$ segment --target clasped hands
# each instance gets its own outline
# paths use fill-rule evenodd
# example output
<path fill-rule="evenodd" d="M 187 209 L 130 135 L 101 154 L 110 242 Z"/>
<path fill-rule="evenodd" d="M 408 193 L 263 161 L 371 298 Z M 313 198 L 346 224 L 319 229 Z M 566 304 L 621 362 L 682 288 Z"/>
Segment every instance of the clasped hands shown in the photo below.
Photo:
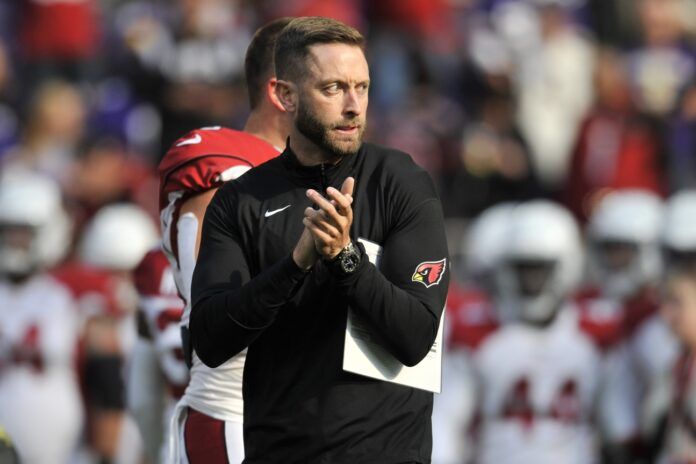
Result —
<path fill-rule="evenodd" d="M 305 228 L 293 252 L 293 259 L 298 266 L 304 269 L 310 269 L 319 258 L 332 259 L 351 242 L 350 229 L 353 219 L 352 204 L 353 198 L 354 178 L 349 177 L 343 182 L 340 191 L 330 186 L 326 191 L 326 197 L 312 189 L 307 190 L 307 197 L 311 199 L 317 208 L 309 207 L 305 209 L 303 221 Z"/>

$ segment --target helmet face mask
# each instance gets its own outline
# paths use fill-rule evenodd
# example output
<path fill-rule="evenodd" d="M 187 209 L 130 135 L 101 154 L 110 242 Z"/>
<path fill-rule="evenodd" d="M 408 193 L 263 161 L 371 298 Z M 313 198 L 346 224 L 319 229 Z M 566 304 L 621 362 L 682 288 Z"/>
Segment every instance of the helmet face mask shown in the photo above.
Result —
<path fill-rule="evenodd" d="M 66 254 L 70 245 L 71 222 L 62 204 L 62 198 L 59 186 L 52 180 L 37 174 L 20 170 L 13 171 L 9 170 L 0 179 L 0 274 L 13 280 L 21 280 L 39 271 L 57 264 Z"/>
<path fill-rule="evenodd" d="M 639 243 L 617 240 L 603 240 L 596 243 L 593 252 L 596 265 L 596 272 L 600 287 L 605 295 L 612 298 L 625 299 L 634 295 L 647 283 L 652 279 L 645 268 L 646 263 L 642 262 L 652 253 L 647 246 L 643 247 Z"/>
<path fill-rule="evenodd" d="M 37 232 L 35 228 L 28 224 L 20 224 L 0 223 L 0 273 L 14 279 L 25 277 L 33 273 L 39 265 L 39 259 L 36 247 L 36 240 Z"/>
<path fill-rule="evenodd" d="M 534 298 L 539 296 L 544 293 L 549 284 L 552 280 L 556 264 L 554 260 L 516 260 L 511 262 L 511 267 L 516 278 L 516 286 L 518 287 L 520 295 L 527 298 Z"/>
<path fill-rule="evenodd" d="M 505 247 L 505 255 L 497 274 L 497 286 L 499 290 L 501 303 L 512 319 L 535 325 L 545 325 L 553 321 L 556 315 L 570 293 L 580 281 L 583 263 L 578 227 L 570 213 L 560 206 L 548 201 L 539 200 L 521 204 L 514 212 Z"/>
<path fill-rule="evenodd" d="M 507 261 L 503 266 L 506 276 L 509 299 L 507 303 L 519 320 L 534 324 L 544 324 L 553 319 L 563 300 L 563 295 L 558 293 L 558 261 L 550 259 L 515 258 Z"/>
<path fill-rule="evenodd" d="M 599 264 L 605 269 L 610 272 L 622 272 L 630 270 L 634 266 L 639 253 L 639 246 L 635 243 L 626 241 L 610 240 L 599 241 L 596 246 L 599 250 Z"/>
<path fill-rule="evenodd" d="M 645 287 L 655 283 L 660 277 L 662 266 L 662 258 L 658 242 L 663 219 L 663 206 L 661 200 L 652 193 L 639 190 L 626 190 L 609 193 L 599 204 L 591 217 L 588 229 L 589 243 L 588 247 L 592 277 L 605 296 L 616 299 L 625 300 L 636 295 Z"/>
<path fill-rule="evenodd" d="M 631 243 L 627 241 L 611 240 L 613 241 L 601 241 L 590 247 L 590 256 L 593 267 L 594 278 L 605 295 L 610 298 L 625 299 L 630 298 L 640 292 L 644 287 L 653 283 L 659 278 L 659 271 L 661 267 L 661 260 L 660 251 L 655 243 Z"/>

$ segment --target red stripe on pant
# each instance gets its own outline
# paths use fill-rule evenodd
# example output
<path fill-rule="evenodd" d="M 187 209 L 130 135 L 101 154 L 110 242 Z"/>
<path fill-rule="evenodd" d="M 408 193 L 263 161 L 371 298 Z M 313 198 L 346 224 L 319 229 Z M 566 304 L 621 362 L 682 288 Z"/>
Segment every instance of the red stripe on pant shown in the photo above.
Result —
<path fill-rule="evenodd" d="M 190 464 L 229 464 L 225 436 L 225 422 L 210 417 L 189 407 L 184 429 L 184 438 L 187 457 Z"/>

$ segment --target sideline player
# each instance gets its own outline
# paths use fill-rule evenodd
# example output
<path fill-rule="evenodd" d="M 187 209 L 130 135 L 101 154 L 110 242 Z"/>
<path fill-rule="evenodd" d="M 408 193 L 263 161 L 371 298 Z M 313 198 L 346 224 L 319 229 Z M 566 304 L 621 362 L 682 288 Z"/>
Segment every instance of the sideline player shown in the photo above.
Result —
<path fill-rule="evenodd" d="M 184 350 L 191 365 L 190 374 L 191 378 L 175 415 L 176 434 L 173 438 L 172 460 L 180 463 L 184 456 L 181 444 L 190 463 L 241 462 L 244 456 L 243 429 L 242 377 L 245 355 L 244 351 L 213 370 L 205 366 L 190 346 L 187 333 L 191 306 L 190 295 L 191 281 L 199 246 L 201 228 L 206 207 L 220 185 L 241 175 L 252 167 L 278 155 L 285 145 L 291 122 L 275 94 L 273 51 L 276 37 L 291 19 L 285 18 L 276 20 L 259 29 L 253 37 L 246 54 L 245 67 L 251 111 L 243 132 L 217 127 L 194 130 L 176 141 L 160 163 L 160 204 L 164 249 L 172 265 L 177 287 L 186 304 L 181 323 Z"/>
<path fill-rule="evenodd" d="M 543 463 L 547 462 L 580 463 L 596 462 L 599 457 L 599 436 L 596 421 L 604 422 L 605 417 L 595 418 L 596 413 L 601 413 L 609 396 L 604 394 L 603 380 L 607 366 L 605 353 L 596 320 L 572 304 L 570 297 L 581 276 L 582 252 L 578 228 L 569 212 L 548 201 L 535 201 L 522 204 L 515 209 L 505 248 L 505 255 L 499 266 L 496 288 L 499 295 L 495 303 L 506 305 L 510 319 L 498 327 L 491 325 L 487 333 L 471 339 L 471 364 L 479 384 L 479 411 L 476 420 L 476 461 L 483 463 Z"/>
<path fill-rule="evenodd" d="M 678 354 L 676 341 L 658 312 L 660 278 L 663 274 L 663 265 L 660 247 L 660 237 L 665 219 L 663 201 L 651 192 L 634 189 L 626 189 L 609 193 L 599 203 L 590 218 L 587 234 L 591 275 L 595 281 L 595 289 L 587 289 L 578 297 L 578 303 L 591 309 L 613 313 L 619 318 L 621 343 L 615 368 L 609 373 L 622 383 L 621 396 L 629 404 L 624 413 L 613 416 L 623 418 L 613 424 L 614 436 L 625 450 L 641 458 L 657 450 L 652 449 L 667 411 L 669 398 L 668 382 L 671 368 Z"/>
<path fill-rule="evenodd" d="M 183 301 L 178 295 L 170 264 L 160 246 L 147 253 L 133 273 L 134 282 L 139 295 L 138 314 L 138 341 L 134 349 L 133 360 L 131 368 L 134 374 L 129 377 L 128 394 L 128 407 L 138 423 L 146 452 L 153 463 L 169 463 L 166 439 L 176 404 L 183 394 L 189 379 L 189 370 L 185 362 L 181 345 L 180 322 L 184 307 Z"/>
<path fill-rule="evenodd" d="M 0 180 L 0 424 L 12 440 L 22 463 L 67 463 L 77 450 L 84 423 L 84 411 L 74 362 L 82 329 L 82 320 L 68 289 L 46 270 L 60 260 L 68 249 L 71 225 L 62 204 L 59 186 L 49 179 L 30 172 L 14 171 L 5 173 Z"/>
<path fill-rule="evenodd" d="M 433 462 L 439 464 L 451 464 L 471 461 L 473 448 L 471 433 L 467 428 L 475 411 L 475 379 L 467 373 L 471 370 L 469 350 L 499 325 L 500 308 L 492 309 L 495 305 L 495 275 L 503 255 L 516 203 L 501 203 L 485 210 L 471 223 L 461 247 L 464 258 L 463 266 L 466 271 L 463 284 L 451 279 L 447 302 L 446 350 L 443 354 L 442 383 L 442 392 L 434 397 L 433 414 Z"/>
<path fill-rule="evenodd" d="M 125 387 L 128 376 L 125 368 L 130 362 L 136 337 L 134 319 L 137 301 L 131 273 L 143 256 L 157 241 L 157 231 L 154 222 L 142 208 L 130 202 L 103 206 L 88 223 L 80 239 L 76 259 L 65 263 L 52 274 L 70 289 L 84 322 L 78 363 L 86 406 L 89 452 L 94 455 L 91 459 L 119 462 L 130 462 L 139 458 L 142 451 L 136 425 L 125 409 Z"/>

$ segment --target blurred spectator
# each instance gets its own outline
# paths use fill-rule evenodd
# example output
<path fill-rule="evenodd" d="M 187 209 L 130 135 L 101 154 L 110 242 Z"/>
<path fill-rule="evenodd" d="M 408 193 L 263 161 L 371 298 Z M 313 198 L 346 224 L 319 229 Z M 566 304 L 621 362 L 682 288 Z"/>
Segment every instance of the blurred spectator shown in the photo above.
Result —
<path fill-rule="evenodd" d="M 121 142 L 114 138 L 105 137 L 88 140 L 81 145 L 77 159 L 69 172 L 69 181 L 65 187 L 66 196 L 70 199 L 77 226 L 77 233 L 81 230 L 83 224 L 88 220 L 104 205 L 119 202 L 133 202 L 144 208 L 153 218 L 157 218 L 158 210 L 157 199 L 158 181 L 153 167 L 146 165 L 139 159 L 128 152 Z"/>
<path fill-rule="evenodd" d="M 20 44 L 22 61 L 27 67 L 25 76 L 33 82 L 37 82 L 42 79 L 60 77 L 73 80 L 88 77 L 88 68 L 90 61 L 100 52 L 101 19 L 99 15 L 100 4 L 99 0 L 22 0 L 20 8 Z"/>
<path fill-rule="evenodd" d="M 560 0 L 535 0 L 538 9 L 538 42 L 521 52 L 517 79 L 519 98 L 518 121 L 522 134 L 530 146 L 534 169 L 545 188 L 551 191 L 558 190 L 566 178 L 572 147 L 577 136 L 578 125 L 592 102 L 592 74 L 594 67 L 594 55 L 591 43 L 585 35 L 574 26 Z"/>
<path fill-rule="evenodd" d="M 247 109 L 244 103 L 243 87 L 236 82 L 241 74 L 244 52 L 250 36 L 250 25 L 245 20 L 240 2 L 219 0 L 178 0 L 176 8 L 162 11 L 143 1 L 133 2 L 125 5 L 119 14 L 119 31 L 135 60 L 135 66 L 129 77 L 139 91 L 142 98 L 151 100 L 160 108 L 162 116 L 162 147 L 167 147 L 182 134 L 197 127 L 216 124 L 228 125 L 241 117 Z"/>
<path fill-rule="evenodd" d="M 671 121 L 669 129 L 668 140 L 667 177 L 671 191 L 689 188 L 696 188 L 696 79 L 686 88 L 676 109 L 675 115 Z"/>
<path fill-rule="evenodd" d="M 627 69 L 620 55 L 616 51 L 604 49 L 598 56 L 595 78 L 597 93 L 596 103 L 582 123 L 570 166 L 569 177 L 565 188 L 564 197 L 567 205 L 581 221 L 586 221 L 598 201 L 611 189 L 639 188 L 661 194 L 665 188 L 662 175 L 658 136 L 651 126 L 637 113 L 630 97 Z"/>
<path fill-rule="evenodd" d="M 366 25 L 364 19 L 361 2 L 352 0 L 266 0 L 260 7 L 263 21 L 283 17 L 320 16 L 336 19 L 360 30 L 364 30 Z"/>
<path fill-rule="evenodd" d="M 412 87 L 408 97 L 402 100 L 401 104 L 389 109 L 378 124 L 383 124 L 370 132 L 373 137 L 386 145 L 408 152 L 416 162 L 428 172 L 438 184 L 447 170 L 452 168 L 452 159 L 456 160 L 456 152 L 458 139 L 463 123 L 463 114 L 454 101 L 436 92 L 433 87 L 425 84 Z"/>
<path fill-rule="evenodd" d="M 76 87 L 68 82 L 54 80 L 44 82 L 35 92 L 28 112 L 20 144 L 3 158 L 3 165 L 20 165 L 43 173 L 65 184 L 68 180 L 67 175 L 75 156 L 76 148 L 85 132 L 86 108 L 84 99 Z"/>
<path fill-rule="evenodd" d="M 155 166 L 158 162 L 160 156 L 161 128 L 162 123 L 159 111 L 154 105 L 146 101 L 138 100 L 132 89 L 132 85 L 125 79 L 121 77 L 108 77 L 101 80 L 90 89 L 90 100 L 89 133 L 92 138 L 107 138 L 111 137 L 123 143 L 130 152 L 151 166 Z"/>
<path fill-rule="evenodd" d="M 450 166 L 444 174 L 449 188 L 445 201 L 448 213 L 458 215 L 471 216 L 494 204 L 505 201 L 519 201 L 533 198 L 541 193 L 541 188 L 538 184 L 527 145 L 520 134 L 515 119 L 515 103 L 508 75 L 484 71 L 478 79 L 478 96 L 472 119 L 465 128 L 460 147 L 458 163 Z"/>
<path fill-rule="evenodd" d="M 20 128 L 20 122 L 17 114 L 15 110 L 16 106 L 16 87 L 13 82 L 15 69 L 13 69 L 9 54 L 4 42 L 0 38 L 0 166 L 2 163 L 2 159 L 8 149 L 17 142 L 18 135 Z"/>
<path fill-rule="evenodd" d="M 611 1 L 601 0 L 588 0 L 590 10 L 592 11 L 591 22 L 593 28 L 599 41 L 608 46 L 617 47 L 625 46 L 627 44 L 636 42 L 636 38 L 639 34 L 639 23 L 635 0 L 615 0 Z"/>
<path fill-rule="evenodd" d="M 663 117 L 676 107 L 678 97 L 683 87 L 696 72 L 693 53 L 687 50 L 683 41 L 683 21 L 679 15 L 679 0 L 641 0 L 637 2 L 643 31 L 643 45 L 629 55 L 630 73 L 635 100 L 639 110 L 656 117 Z"/>

